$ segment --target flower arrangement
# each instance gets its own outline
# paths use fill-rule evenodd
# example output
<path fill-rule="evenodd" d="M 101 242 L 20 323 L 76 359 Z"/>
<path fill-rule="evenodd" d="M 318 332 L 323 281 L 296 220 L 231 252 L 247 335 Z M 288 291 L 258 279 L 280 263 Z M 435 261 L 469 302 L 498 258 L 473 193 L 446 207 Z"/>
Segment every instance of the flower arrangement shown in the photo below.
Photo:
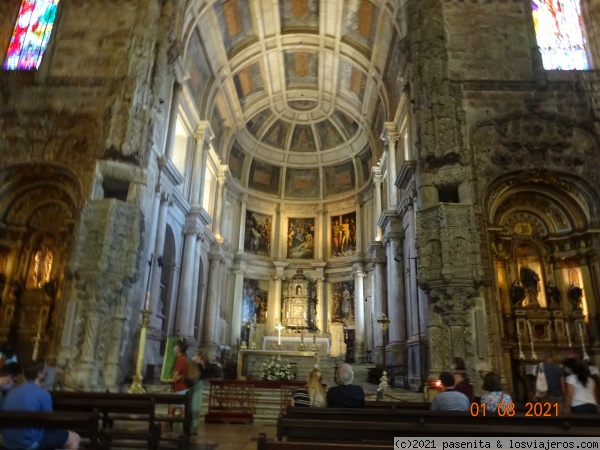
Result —
<path fill-rule="evenodd" d="M 270 358 L 268 362 L 263 363 L 263 367 L 260 375 L 261 379 L 271 381 L 287 380 L 291 380 L 294 378 L 290 364 L 286 363 L 281 360 L 280 356 L 277 355 Z"/>

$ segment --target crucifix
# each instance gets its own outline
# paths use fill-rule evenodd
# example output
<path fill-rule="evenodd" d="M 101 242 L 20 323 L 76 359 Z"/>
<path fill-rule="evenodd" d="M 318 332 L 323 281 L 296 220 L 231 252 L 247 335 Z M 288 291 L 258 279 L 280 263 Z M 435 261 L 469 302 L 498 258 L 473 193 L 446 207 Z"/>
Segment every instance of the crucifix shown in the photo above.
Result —
<path fill-rule="evenodd" d="M 281 321 L 280 321 L 278 326 L 273 327 L 278 331 L 278 350 L 281 350 L 281 332 L 287 328 L 281 324 Z"/>

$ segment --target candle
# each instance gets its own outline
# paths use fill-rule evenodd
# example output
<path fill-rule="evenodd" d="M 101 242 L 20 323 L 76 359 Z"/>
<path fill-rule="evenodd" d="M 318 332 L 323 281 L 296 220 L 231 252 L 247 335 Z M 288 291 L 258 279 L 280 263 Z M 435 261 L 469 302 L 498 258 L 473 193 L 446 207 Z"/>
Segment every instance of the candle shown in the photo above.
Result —
<path fill-rule="evenodd" d="M 148 292 L 146 293 L 145 304 L 144 309 L 148 310 L 150 305 L 150 292 Z"/>

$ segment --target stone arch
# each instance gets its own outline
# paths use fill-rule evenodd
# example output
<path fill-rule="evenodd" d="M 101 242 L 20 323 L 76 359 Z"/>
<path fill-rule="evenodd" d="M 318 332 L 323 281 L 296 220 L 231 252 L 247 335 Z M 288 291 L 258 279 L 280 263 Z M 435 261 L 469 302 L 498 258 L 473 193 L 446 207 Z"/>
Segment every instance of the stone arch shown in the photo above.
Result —
<path fill-rule="evenodd" d="M 78 219 L 83 200 L 81 183 L 77 176 L 68 170 L 51 164 L 19 164 L 0 169 L 0 225 L 4 231 L 4 238 L 0 245 L 0 258 L 4 261 L 3 268 L 7 286 L 19 286 L 18 295 L 3 295 L 3 305 L 10 314 L 3 314 L 0 320 L 0 330 L 4 330 L 0 335 L 0 341 L 8 338 L 18 341 L 19 357 L 31 358 L 34 337 L 39 333 L 41 338 L 38 354 L 52 353 L 53 336 L 60 335 L 63 318 L 58 316 L 64 313 L 64 308 L 54 308 L 60 302 L 64 288 L 66 267 L 69 263 L 73 241 L 73 228 Z M 28 321 L 21 320 L 21 314 L 27 314 Z"/>

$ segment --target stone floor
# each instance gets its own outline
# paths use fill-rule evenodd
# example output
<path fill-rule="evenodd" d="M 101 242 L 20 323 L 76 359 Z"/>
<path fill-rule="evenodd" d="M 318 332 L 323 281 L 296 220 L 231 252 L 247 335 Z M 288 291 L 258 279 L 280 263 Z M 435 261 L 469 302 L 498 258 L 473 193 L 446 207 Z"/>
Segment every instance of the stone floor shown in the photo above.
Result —
<path fill-rule="evenodd" d="M 256 450 L 259 433 L 265 433 L 268 438 L 275 438 L 276 434 L 276 426 L 272 425 L 258 424 L 249 425 L 239 424 L 206 424 L 202 423 L 199 427 L 197 436 L 193 436 L 189 445 L 186 450 Z"/>

